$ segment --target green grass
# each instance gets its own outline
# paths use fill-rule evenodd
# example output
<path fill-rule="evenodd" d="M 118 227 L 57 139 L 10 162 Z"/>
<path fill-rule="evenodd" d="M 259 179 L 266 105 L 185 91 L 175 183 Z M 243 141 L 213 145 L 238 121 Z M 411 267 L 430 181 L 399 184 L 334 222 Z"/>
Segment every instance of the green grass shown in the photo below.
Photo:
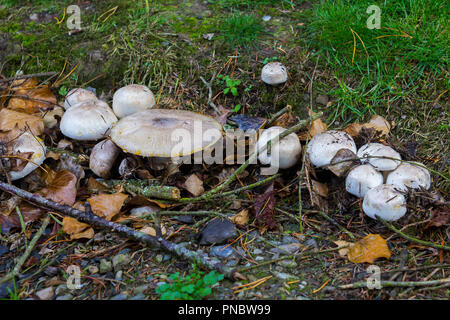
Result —
<path fill-rule="evenodd" d="M 234 12 L 223 21 L 220 26 L 219 29 L 223 38 L 225 42 L 234 47 L 243 47 L 245 48 L 254 47 L 263 34 L 263 27 L 261 23 L 261 19 L 253 14 L 247 14 L 238 12 Z"/>
<path fill-rule="evenodd" d="M 344 0 L 331 1 L 322 1 L 314 6 L 310 24 L 308 26 L 309 37 L 314 39 L 313 45 L 322 53 L 334 70 L 334 75 L 339 85 L 326 93 L 338 97 L 335 113 L 330 117 L 349 121 L 371 112 L 378 106 L 382 105 L 388 95 L 404 96 L 408 91 L 415 89 L 420 81 L 424 79 L 424 74 L 433 73 L 437 75 L 448 73 L 448 46 L 449 48 L 446 5 L 440 0 L 419 0 L 415 1 L 403 0 L 378 3 L 381 10 L 381 29 L 367 29 L 366 22 L 369 16 L 366 12 L 367 7 L 374 2 L 369 0 L 348 1 Z M 353 83 L 345 85 L 343 75 L 348 75 L 345 80 Z M 448 81 L 441 86 L 449 88 Z"/>

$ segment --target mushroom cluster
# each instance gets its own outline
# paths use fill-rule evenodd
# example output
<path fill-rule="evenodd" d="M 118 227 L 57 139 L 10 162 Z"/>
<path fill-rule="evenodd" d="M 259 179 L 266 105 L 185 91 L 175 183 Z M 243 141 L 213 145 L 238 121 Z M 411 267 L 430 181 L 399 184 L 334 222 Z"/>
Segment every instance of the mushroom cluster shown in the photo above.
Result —
<path fill-rule="evenodd" d="M 402 162 L 400 154 L 392 148 L 380 143 L 368 143 L 362 146 L 357 150 L 354 142 L 350 135 L 345 132 L 331 130 L 316 135 L 312 138 L 307 147 L 307 154 L 312 164 L 317 167 L 323 167 L 329 169 L 335 173 L 331 168 L 339 163 L 335 161 L 338 157 L 345 163 L 349 164 L 344 170 L 347 174 L 345 180 L 346 191 L 355 196 L 363 199 L 363 210 L 365 214 L 374 219 L 378 217 L 390 221 L 397 220 L 404 216 L 407 211 L 405 193 L 410 189 L 429 189 L 431 180 L 429 172 L 422 163 L 414 162 Z M 344 152 L 349 153 L 344 157 L 340 156 Z M 355 159 L 359 162 L 355 166 Z"/>

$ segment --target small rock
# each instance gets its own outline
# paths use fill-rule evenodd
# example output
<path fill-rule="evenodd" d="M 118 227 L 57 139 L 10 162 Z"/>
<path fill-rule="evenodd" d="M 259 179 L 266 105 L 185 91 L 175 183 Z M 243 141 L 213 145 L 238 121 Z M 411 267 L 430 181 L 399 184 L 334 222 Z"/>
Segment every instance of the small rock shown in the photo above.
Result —
<path fill-rule="evenodd" d="M 100 262 L 100 273 L 103 274 L 107 273 L 112 271 L 113 265 L 112 267 L 112 262 L 109 261 L 105 259 L 102 259 Z"/>
<path fill-rule="evenodd" d="M 258 255 L 263 253 L 264 252 L 260 249 L 257 248 L 253 250 L 253 254 Z"/>
<path fill-rule="evenodd" d="M 130 298 L 129 300 L 145 300 L 145 295 L 141 293 L 137 294 L 137 295 Z"/>
<path fill-rule="evenodd" d="M 281 280 L 285 281 L 290 280 L 296 280 L 297 278 L 297 277 L 291 274 L 281 272 L 277 272 L 276 274 L 275 272 L 276 277 Z"/>
<path fill-rule="evenodd" d="M 194 223 L 194 220 L 192 216 L 190 215 L 179 215 L 181 216 L 176 216 L 175 219 L 176 220 L 183 223 L 187 224 L 191 224 Z"/>
<path fill-rule="evenodd" d="M 283 260 L 279 262 L 279 266 L 280 265 L 286 268 L 294 268 L 298 266 L 298 265 L 295 261 L 291 260 Z"/>
<path fill-rule="evenodd" d="M 309 239 L 305 242 L 305 246 L 311 246 L 309 247 L 317 249 L 318 247 L 317 241 L 314 239 Z"/>
<path fill-rule="evenodd" d="M 37 292 L 36 291 L 36 296 L 41 300 L 50 300 L 53 298 L 54 292 L 53 287 L 50 287 L 43 289 Z"/>
<path fill-rule="evenodd" d="M 100 233 L 95 233 L 94 237 L 93 241 L 94 239 L 94 242 L 103 242 L 105 239 L 105 234 L 104 236 L 103 232 L 98 232 Z"/>
<path fill-rule="evenodd" d="M 163 260 L 163 256 L 162 254 L 158 254 L 157 256 L 156 254 L 155 260 L 156 262 L 161 263 Z"/>
<path fill-rule="evenodd" d="M 121 270 L 120 270 L 116 273 L 115 278 L 115 280 L 121 281 L 123 278 L 122 279 L 123 275 L 123 271 Z"/>
<path fill-rule="evenodd" d="M 50 266 L 48 267 L 44 270 L 44 274 L 50 277 L 52 277 L 58 274 L 58 270 L 59 271 L 57 267 L 54 267 Z"/>
<path fill-rule="evenodd" d="M 229 267 L 233 267 L 237 265 L 239 261 L 239 259 L 235 258 L 229 260 L 224 264 Z"/>
<path fill-rule="evenodd" d="M 210 255 L 218 257 L 224 259 L 228 257 L 234 253 L 234 251 L 232 247 L 230 246 L 222 245 L 220 246 L 215 246 L 210 249 Z"/>
<path fill-rule="evenodd" d="M 328 96 L 326 95 L 318 95 L 316 99 L 316 103 L 321 104 L 326 106 L 328 104 L 329 100 Z"/>
<path fill-rule="evenodd" d="M 127 254 L 119 254 L 112 258 L 113 267 L 116 272 L 120 270 L 124 267 L 131 263 L 131 257 Z"/>
<path fill-rule="evenodd" d="M 120 293 L 120 294 L 114 296 L 109 300 L 127 300 L 127 295 L 124 293 Z"/>
<path fill-rule="evenodd" d="M 270 249 L 270 253 L 271 252 L 278 254 L 293 254 L 299 251 L 301 245 L 298 243 L 290 243 L 288 244 L 284 244 L 274 248 Z"/>
<path fill-rule="evenodd" d="M 199 179 L 197 175 L 195 174 L 191 174 L 184 184 L 186 190 L 196 197 L 201 195 L 204 192 L 203 181 Z"/>
<path fill-rule="evenodd" d="M 131 209 L 130 212 L 130 216 L 138 218 L 140 218 L 143 216 L 148 215 L 155 212 L 159 211 L 159 208 L 151 206 L 142 206 L 144 207 L 139 207 Z"/>
<path fill-rule="evenodd" d="M 31 15 L 30 13 L 29 19 L 32 21 L 37 22 L 39 19 L 39 15 L 36 13 L 32 13 Z"/>
<path fill-rule="evenodd" d="M 163 261 L 167 261 L 171 259 L 173 257 L 169 254 L 165 254 L 163 257 Z"/>
<path fill-rule="evenodd" d="M 69 290 L 70 289 L 68 289 L 66 284 L 62 284 L 58 286 L 57 285 L 55 292 L 56 296 L 58 296 L 66 294 Z"/>
<path fill-rule="evenodd" d="M 70 294 L 66 294 L 61 296 L 56 297 L 55 301 L 56 300 L 72 300 L 73 298 L 74 297 Z"/>
<path fill-rule="evenodd" d="M 99 268 L 98 267 L 94 265 L 90 265 L 89 267 L 88 265 L 88 270 L 90 274 L 95 274 L 99 272 Z"/>
<path fill-rule="evenodd" d="M 139 286 L 133 289 L 133 293 L 138 294 L 142 294 L 147 290 L 149 289 L 149 285 L 142 285 L 140 286 Z M 151 278 L 150 280 L 152 280 Z"/>
<path fill-rule="evenodd" d="M 253 259 L 256 261 L 263 261 L 265 258 L 262 256 L 257 256 Z"/>
<path fill-rule="evenodd" d="M 299 240 L 297 238 L 290 236 L 283 236 L 283 238 L 282 243 L 284 244 L 299 243 Z"/>
<path fill-rule="evenodd" d="M 237 233 L 236 228 L 234 224 L 228 220 L 223 220 L 217 218 L 208 223 L 201 233 L 200 242 L 201 245 L 220 244 L 224 243 L 228 239 L 236 237 Z"/>

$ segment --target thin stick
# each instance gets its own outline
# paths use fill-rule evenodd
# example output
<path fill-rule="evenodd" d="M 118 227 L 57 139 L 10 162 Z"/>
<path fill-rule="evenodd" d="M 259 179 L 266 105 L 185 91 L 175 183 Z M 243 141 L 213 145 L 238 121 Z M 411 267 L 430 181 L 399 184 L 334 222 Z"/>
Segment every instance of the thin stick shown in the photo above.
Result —
<path fill-rule="evenodd" d="M 287 112 L 290 112 L 292 109 L 293 108 L 289 105 L 286 106 L 286 107 L 277 112 L 273 115 L 272 116 L 267 122 L 265 126 L 268 127 L 269 127 L 282 115 Z"/>
<path fill-rule="evenodd" d="M 417 239 L 411 236 L 407 235 L 394 227 L 394 226 L 385 220 L 376 215 L 376 218 L 389 229 L 394 232 L 398 234 L 404 238 L 410 241 L 426 246 L 441 250 L 450 251 L 450 247 L 449 246 L 441 245 L 430 242 Z"/>
<path fill-rule="evenodd" d="M 12 279 L 17 276 L 20 272 L 20 270 L 24 264 L 34 248 L 36 243 L 40 237 L 41 237 L 47 226 L 49 224 L 50 218 L 48 215 L 43 222 L 40 228 L 34 236 L 32 240 L 30 242 L 24 253 L 18 260 L 16 265 L 12 271 L 7 275 L 4 278 L 0 279 L 0 284 L 8 281 Z"/>
<path fill-rule="evenodd" d="M 380 285 L 383 287 L 415 287 L 432 286 L 449 283 L 450 282 L 450 278 L 445 278 L 443 279 L 427 281 L 398 281 L 400 282 L 392 281 L 380 281 Z M 367 288 L 367 283 L 368 282 L 364 281 L 362 282 L 358 282 L 350 284 L 338 286 L 339 289 L 348 289 L 363 288 Z"/>
<path fill-rule="evenodd" d="M 21 75 L 17 75 L 13 77 L 2 79 L 0 79 L 0 83 L 12 81 L 20 79 L 23 79 L 37 77 L 46 77 L 53 76 L 59 73 L 55 72 L 47 72 L 45 73 L 40 73 Z"/>

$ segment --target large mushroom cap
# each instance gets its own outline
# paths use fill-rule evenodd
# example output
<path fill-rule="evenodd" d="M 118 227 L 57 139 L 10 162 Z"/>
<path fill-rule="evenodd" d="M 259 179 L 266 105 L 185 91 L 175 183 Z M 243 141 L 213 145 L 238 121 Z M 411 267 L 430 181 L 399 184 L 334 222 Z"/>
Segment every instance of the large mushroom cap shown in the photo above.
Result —
<path fill-rule="evenodd" d="M 379 143 L 369 143 L 364 145 L 358 150 L 357 155 L 360 158 L 362 158 L 361 162 L 365 163 L 367 162 L 373 166 L 378 170 L 383 171 L 390 171 L 396 169 L 400 162 L 392 159 L 402 160 L 400 154 L 390 147 Z"/>
<path fill-rule="evenodd" d="M 119 89 L 114 93 L 112 106 L 115 114 L 120 118 L 139 112 L 152 108 L 155 104 L 155 99 L 153 94 L 151 90 L 147 87 L 143 85 L 133 84 L 125 86 Z"/>
<path fill-rule="evenodd" d="M 407 163 L 403 163 L 396 169 L 388 174 L 387 179 L 385 183 L 395 185 L 399 189 L 403 191 L 407 191 L 408 187 L 415 189 L 421 189 L 419 188 L 429 189 L 431 180 L 430 175 L 427 169 L 419 165 L 423 164 L 417 163 L 418 165 Z"/>
<path fill-rule="evenodd" d="M 262 81 L 270 85 L 277 85 L 286 82 L 288 77 L 287 70 L 285 66 L 279 62 L 272 62 L 267 64 L 263 67 L 263 68 L 261 72 L 261 77 Z"/>
<path fill-rule="evenodd" d="M 75 105 L 81 102 L 88 100 L 96 100 L 97 98 L 95 94 L 92 91 L 81 88 L 74 88 L 67 93 L 64 103 L 64 107 L 66 110 Z"/>
<path fill-rule="evenodd" d="M 358 197 L 364 197 L 367 191 L 379 185 L 383 184 L 383 175 L 379 172 L 375 170 L 373 166 L 369 165 L 361 165 L 352 169 L 347 176 L 345 181 L 346 187 L 346 191 Z"/>
<path fill-rule="evenodd" d="M 315 135 L 308 144 L 307 149 L 307 153 L 312 164 L 316 166 L 325 166 L 329 165 L 331 161 L 340 149 L 348 149 L 354 153 L 356 153 L 356 146 L 353 140 L 349 134 L 342 131 L 331 130 Z"/>
<path fill-rule="evenodd" d="M 152 157 L 179 157 L 189 155 L 207 148 L 215 144 L 222 136 L 222 127 L 219 122 L 210 117 L 189 111 L 181 110 L 149 109 L 123 118 L 111 129 L 111 140 L 125 151 L 133 154 Z"/>
<path fill-rule="evenodd" d="M 385 220 L 394 221 L 399 219 L 404 216 L 407 210 L 405 196 L 395 189 L 395 186 L 387 184 L 383 184 L 367 191 L 363 201 L 363 210 L 365 214 L 374 219 L 378 216 Z"/>
<path fill-rule="evenodd" d="M 271 153 L 269 154 L 267 149 L 260 153 L 258 156 L 259 161 L 264 164 L 270 164 L 275 167 L 283 169 L 291 167 L 296 164 L 301 154 L 301 145 L 298 137 L 295 133 L 291 133 L 278 142 L 271 145 Z M 286 130 L 284 127 L 274 126 L 263 131 L 257 143 L 257 150 L 261 149 L 269 141 L 277 136 Z"/>
<path fill-rule="evenodd" d="M 68 137 L 77 140 L 97 140 L 103 138 L 114 123 L 117 122 L 117 118 L 107 103 L 100 100 L 87 100 L 73 106 L 65 112 L 61 120 L 60 127 L 61 132 Z"/>
<path fill-rule="evenodd" d="M 24 177 L 36 169 L 40 165 L 44 162 L 45 158 L 46 150 L 45 146 L 41 140 L 32 134 L 28 132 L 23 132 L 17 139 L 13 140 L 8 153 L 13 155 L 16 154 L 32 153 L 30 160 L 22 170 L 18 171 L 10 171 L 9 174 L 11 180 L 15 180 L 20 179 Z"/>

